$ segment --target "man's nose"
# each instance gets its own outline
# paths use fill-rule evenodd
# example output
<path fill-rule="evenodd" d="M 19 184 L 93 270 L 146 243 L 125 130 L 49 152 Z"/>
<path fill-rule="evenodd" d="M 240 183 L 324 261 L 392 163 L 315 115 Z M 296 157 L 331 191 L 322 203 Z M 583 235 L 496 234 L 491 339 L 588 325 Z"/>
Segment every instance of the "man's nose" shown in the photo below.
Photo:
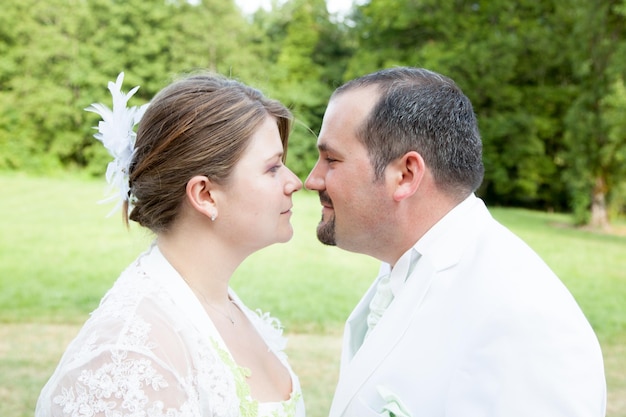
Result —
<path fill-rule="evenodd" d="M 304 184 L 306 189 L 313 191 L 318 191 L 324 189 L 324 184 L 323 179 L 319 173 L 318 164 L 316 164 L 311 171 L 306 179 Z"/>

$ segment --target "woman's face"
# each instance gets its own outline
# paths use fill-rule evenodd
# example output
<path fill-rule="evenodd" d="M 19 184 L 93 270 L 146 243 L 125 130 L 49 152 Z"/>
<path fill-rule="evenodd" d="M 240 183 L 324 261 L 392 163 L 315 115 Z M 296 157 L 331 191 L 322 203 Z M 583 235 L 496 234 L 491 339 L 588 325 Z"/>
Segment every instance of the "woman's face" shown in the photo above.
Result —
<path fill-rule="evenodd" d="M 292 203 L 292 194 L 302 188 L 302 183 L 296 175 L 282 163 L 283 148 L 276 121 L 273 117 L 268 116 L 252 136 L 247 148 L 234 169 L 231 177 L 222 190 L 222 200 L 218 208 L 218 217 L 220 225 L 226 227 L 226 237 L 237 247 L 244 245 L 253 251 L 274 243 L 289 241 L 293 234 L 293 229 L 290 222 Z"/>

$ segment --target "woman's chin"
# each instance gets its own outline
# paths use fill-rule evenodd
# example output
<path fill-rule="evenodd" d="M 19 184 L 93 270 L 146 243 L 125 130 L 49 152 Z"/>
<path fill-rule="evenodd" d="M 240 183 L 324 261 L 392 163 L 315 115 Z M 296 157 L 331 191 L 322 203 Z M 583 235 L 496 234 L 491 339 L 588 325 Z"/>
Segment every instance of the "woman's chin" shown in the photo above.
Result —
<path fill-rule="evenodd" d="M 278 243 L 285 243 L 291 240 L 294 234 L 293 227 L 292 229 L 291 224 L 288 231 L 283 232 L 279 238 Z"/>

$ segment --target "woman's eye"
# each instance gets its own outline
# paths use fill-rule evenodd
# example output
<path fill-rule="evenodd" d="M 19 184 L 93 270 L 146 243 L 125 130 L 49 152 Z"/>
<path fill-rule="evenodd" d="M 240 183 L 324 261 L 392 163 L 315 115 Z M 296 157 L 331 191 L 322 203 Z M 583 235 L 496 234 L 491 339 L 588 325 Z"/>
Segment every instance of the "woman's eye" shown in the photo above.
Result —
<path fill-rule="evenodd" d="M 275 165 L 270 168 L 269 171 L 270 172 L 274 173 L 278 171 L 282 166 L 282 164 L 278 164 L 280 165 Z"/>

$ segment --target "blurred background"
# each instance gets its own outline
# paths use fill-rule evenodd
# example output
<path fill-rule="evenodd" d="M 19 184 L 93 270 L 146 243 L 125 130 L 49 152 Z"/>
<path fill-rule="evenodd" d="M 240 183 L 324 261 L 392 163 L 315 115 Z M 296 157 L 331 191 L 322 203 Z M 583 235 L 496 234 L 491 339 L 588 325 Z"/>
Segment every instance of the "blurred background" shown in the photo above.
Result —
<path fill-rule="evenodd" d="M 608 389 L 607 417 L 626 417 L 626 85 L 626 0 L 120 0 L 2 0 L 0 8 L 0 417 L 31 417 L 39 391 L 54 369 L 63 350 L 123 268 L 145 248 L 152 236 L 134 226 L 125 231 L 118 216 L 105 218 L 112 206 L 97 205 L 105 190 L 104 175 L 110 156 L 93 136 L 99 117 L 83 110 L 94 101 L 112 106 L 107 83 L 125 72 L 123 92 L 141 86 L 128 105 L 142 105 L 180 74 L 208 69 L 240 80 L 285 103 L 296 116 L 286 163 L 304 180 L 317 158 L 316 139 L 329 96 L 335 88 L 350 79 L 386 67 L 405 65 L 428 68 L 453 78 L 474 103 L 484 144 L 485 179 L 477 194 L 485 200 L 495 217 L 528 242 L 551 266 L 574 295 L 595 330 L 603 349 Z M 286 245 L 276 245 L 247 259 L 233 278 L 233 286 L 249 306 L 272 312 L 284 322 L 290 341 L 288 353 L 302 382 L 309 417 L 326 417 L 337 377 L 342 323 L 377 273 L 378 261 L 318 244 L 314 232 L 321 211 L 317 194 L 303 190 L 294 196 L 294 239 Z"/>
<path fill-rule="evenodd" d="M 605 228 L 626 211 L 626 85 L 626 0 L 368 0 L 239 0 L 3 0 L 0 15 L 0 170 L 48 174 L 59 170 L 101 175 L 109 155 L 92 137 L 98 116 L 81 110 L 96 101 L 111 105 L 106 83 L 125 71 L 125 91 L 139 84 L 141 88 L 129 105 L 141 105 L 179 74 L 204 68 L 237 78 L 288 104 L 296 118 L 288 163 L 303 179 L 316 158 L 315 139 L 330 92 L 344 81 L 381 68 L 400 65 L 425 67 L 452 77 L 473 101 L 483 135 L 486 176 L 479 193 L 490 205 L 522 207 L 573 214 L 576 224 Z"/>

